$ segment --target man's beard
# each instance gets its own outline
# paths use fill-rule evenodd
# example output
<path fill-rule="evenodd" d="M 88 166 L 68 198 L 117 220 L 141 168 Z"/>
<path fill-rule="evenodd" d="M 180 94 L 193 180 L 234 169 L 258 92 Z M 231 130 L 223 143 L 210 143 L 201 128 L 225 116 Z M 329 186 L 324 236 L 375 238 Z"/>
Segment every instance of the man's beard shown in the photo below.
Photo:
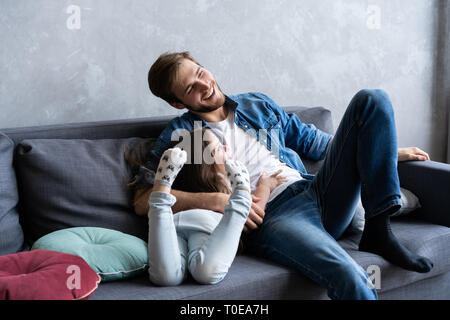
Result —
<path fill-rule="evenodd" d="M 194 109 L 192 106 L 185 104 L 184 103 L 185 108 L 186 108 L 191 111 L 201 113 L 208 113 L 216 110 L 222 107 L 223 105 L 224 104 L 217 106 L 204 106 L 198 107 Z M 216 84 L 220 93 L 221 93 L 224 98 L 225 96 L 217 83 Z"/>
<path fill-rule="evenodd" d="M 221 107 L 223 105 L 217 106 L 200 107 L 195 109 L 188 105 L 184 104 L 184 105 L 188 110 L 200 113 L 208 113 L 216 110 Z"/>

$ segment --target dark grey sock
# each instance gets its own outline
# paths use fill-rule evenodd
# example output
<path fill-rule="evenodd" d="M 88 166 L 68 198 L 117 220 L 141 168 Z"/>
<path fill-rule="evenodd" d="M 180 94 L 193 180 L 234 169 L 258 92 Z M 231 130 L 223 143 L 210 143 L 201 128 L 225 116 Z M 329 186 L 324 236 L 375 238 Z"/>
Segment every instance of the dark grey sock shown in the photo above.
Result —
<path fill-rule="evenodd" d="M 390 262 L 405 269 L 423 273 L 429 272 L 433 267 L 433 262 L 427 258 L 415 254 L 410 251 L 400 243 L 392 232 L 390 224 L 390 215 L 400 209 L 400 206 L 392 208 L 388 211 L 366 220 L 364 229 L 359 246 L 359 250 L 362 251 L 371 252 L 380 255 Z"/>

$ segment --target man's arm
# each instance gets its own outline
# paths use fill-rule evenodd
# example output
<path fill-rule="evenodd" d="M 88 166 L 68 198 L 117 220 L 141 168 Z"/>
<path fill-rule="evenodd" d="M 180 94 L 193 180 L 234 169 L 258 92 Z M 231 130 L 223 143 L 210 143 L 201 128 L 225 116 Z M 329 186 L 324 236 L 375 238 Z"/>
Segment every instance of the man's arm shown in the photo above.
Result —
<path fill-rule="evenodd" d="M 214 192 L 216 193 L 194 193 L 175 190 L 171 189 L 171 194 L 175 196 L 177 200 L 172 208 L 173 213 L 196 208 L 213 210 L 214 211 L 223 213 L 225 207 L 228 203 L 229 195 L 222 193 Z M 142 189 L 136 191 L 134 199 L 134 205 L 135 213 L 139 215 L 147 215 L 149 208 L 148 202 L 152 189 Z"/>
<path fill-rule="evenodd" d="M 296 114 L 289 114 L 269 97 L 263 93 L 258 93 L 268 104 L 280 120 L 281 127 L 285 140 L 285 145 L 298 153 L 299 155 L 312 160 L 323 160 L 332 135 L 321 130 L 312 124 L 306 124 L 301 121 Z"/>
<path fill-rule="evenodd" d="M 181 191 L 172 189 L 171 194 L 175 196 L 177 200 L 172 208 L 173 214 L 185 210 L 193 209 L 197 208 L 216 211 L 217 212 L 223 213 L 225 206 L 229 204 L 228 200 L 230 195 L 222 193 L 194 193 Z M 257 203 L 261 200 L 253 194 L 252 197 L 252 205 L 244 229 L 245 233 L 249 231 L 249 229 L 254 230 L 262 223 L 265 213 L 265 211 Z M 147 215 L 149 208 L 148 202 L 152 189 L 141 189 L 136 191 L 134 199 L 134 207 L 136 215 Z"/>
<path fill-rule="evenodd" d="M 305 124 L 300 120 L 296 114 L 286 114 L 286 117 L 281 117 L 284 121 L 283 125 L 286 146 L 296 151 L 300 155 L 312 160 L 323 160 L 325 157 L 327 148 L 333 138 L 332 135 L 322 131 L 312 124 Z"/>

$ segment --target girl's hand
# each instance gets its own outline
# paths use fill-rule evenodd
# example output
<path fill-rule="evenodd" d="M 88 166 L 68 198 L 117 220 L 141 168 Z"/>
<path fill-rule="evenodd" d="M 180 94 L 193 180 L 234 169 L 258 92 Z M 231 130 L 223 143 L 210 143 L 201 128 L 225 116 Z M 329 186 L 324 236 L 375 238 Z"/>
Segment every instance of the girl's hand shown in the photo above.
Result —
<path fill-rule="evenodd" d="M 269 176 L 268 177 L 264 171 L 259 178 L 257 185 L 258 186 L 264 186 L 268 187 L 270 191 L 271 191 L 281 184 L 287 181 L 287 178 L 283 176 L 279 176 L 279 174 L 283 171 L 281 169 Z"/>

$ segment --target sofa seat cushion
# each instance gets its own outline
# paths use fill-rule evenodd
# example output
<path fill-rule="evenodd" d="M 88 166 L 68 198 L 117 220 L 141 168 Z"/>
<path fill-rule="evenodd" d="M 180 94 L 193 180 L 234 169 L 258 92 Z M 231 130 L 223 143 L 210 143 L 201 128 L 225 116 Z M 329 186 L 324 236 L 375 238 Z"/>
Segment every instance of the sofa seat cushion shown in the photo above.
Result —
<path fill-rule="evenodd" d="M 180 286 L 174 287 L 159 287 L 152 285 L 147 276 L 138 277 L 127 281 L 103 283 L 90 299 L 190 299 L 194 300 L 211 299 L 252 299 L 256 300 L 273 299 L 328 299 L 326 290 L 321 288 L 311 280 L 295 271 L 267 260 L 245 255 L 238 255 L 234 261 L 226 277 L 221 283 L 214 285 L 198 285 L 190 278 Z M 381 287 L 378 292 L 381 299 L 386 292 L 387 296 L 397 289 L 422 283 L 424 279 L 432 280 L 441 277 L 450 271 L 450 255 L 447 249 L 447 245 L 450 240 L 450 228 L 437 225 L 429 224 L 406 217 L 401 217 L 392 222 L 393 231 L 402 243 L 410 249 L 431 259 L 434 263 L 434 268 L 428 273 L 423 274 L 404 270 L 389 263 L 381 257 L 374 254 L 358 251 L 358 245 L 361 233 L 347 234 L 339 242 L 354 259 L 366 270 L 371 265 L 379 265 L 381 272 Z M 408 295 L 417 299 L 428 296 L 429 293 L 419 291 Z M 445 292 L 440 292 L 437 296 L 444 296 Z"/>
<path fill-rule="evenodd" d="M 162 287 L 154 285 L 150 282 L 148 275 L 118 282 L 110 282 L 102 283 L 96 292 L 91 296 L 90 300 L 118 299 L 143 300 L 225 300 L 229 299 L 236 300 L 244 300 L 248 299 L 257 300 L 288 299 L 327 299 L 326 292 L 309 279 L 288 268 L 279 265 L 268 260 L 246 255 L 238 255 L 233 262 L 226 277 L 220 283 L 212 285 L 200 285 L 189 276 L 180 286 Z"/>
<path fill-rule="evenodd" d="M 147 243 L 141 239 L 118 231 L 103 228 L 89 227 L 75 227 L 56 231 L 46 235 L 36 241 L 31 248 L 33 250 L 40 249 L 57 251 L 75 255 L 84 259 L 99 275 L 103 281 L 110 281 L 129 278 L 146 272 L 148 267 L 148 260 Z"/>
<path fill-rule="evenodd" d="M 434 277 L 450 271 L 450 252 L 447 247 L 450 242 L 450 228 L 425 222 L 414 218 L 414 212 L 411 216 L 405 217 L 391 218 L 392 231 L 399 241 L 403 245 L 416 254 L 429 258 L 435 265 L 429 273 L 419 273 L 403 269 L 388 262 L 380 256 L 371 253 L 359 251 L 358 247 L 362 232 L 354 232 L 343 237 L 339 242 L 342 247 L 366 270 L 372 265 L 379 266 L 381 273 L 381 292 L 387 291 L 407 285 L 415 282 Z"/>
<path fill-rule="evenodd" d="M 82 258 L 72 255 L 59 252 L 43 250 L 35 250 L 0 256 L 0 300 L 70 300 L 87 299 L 97 288 L 100 281 L 99 277 Z"/>

